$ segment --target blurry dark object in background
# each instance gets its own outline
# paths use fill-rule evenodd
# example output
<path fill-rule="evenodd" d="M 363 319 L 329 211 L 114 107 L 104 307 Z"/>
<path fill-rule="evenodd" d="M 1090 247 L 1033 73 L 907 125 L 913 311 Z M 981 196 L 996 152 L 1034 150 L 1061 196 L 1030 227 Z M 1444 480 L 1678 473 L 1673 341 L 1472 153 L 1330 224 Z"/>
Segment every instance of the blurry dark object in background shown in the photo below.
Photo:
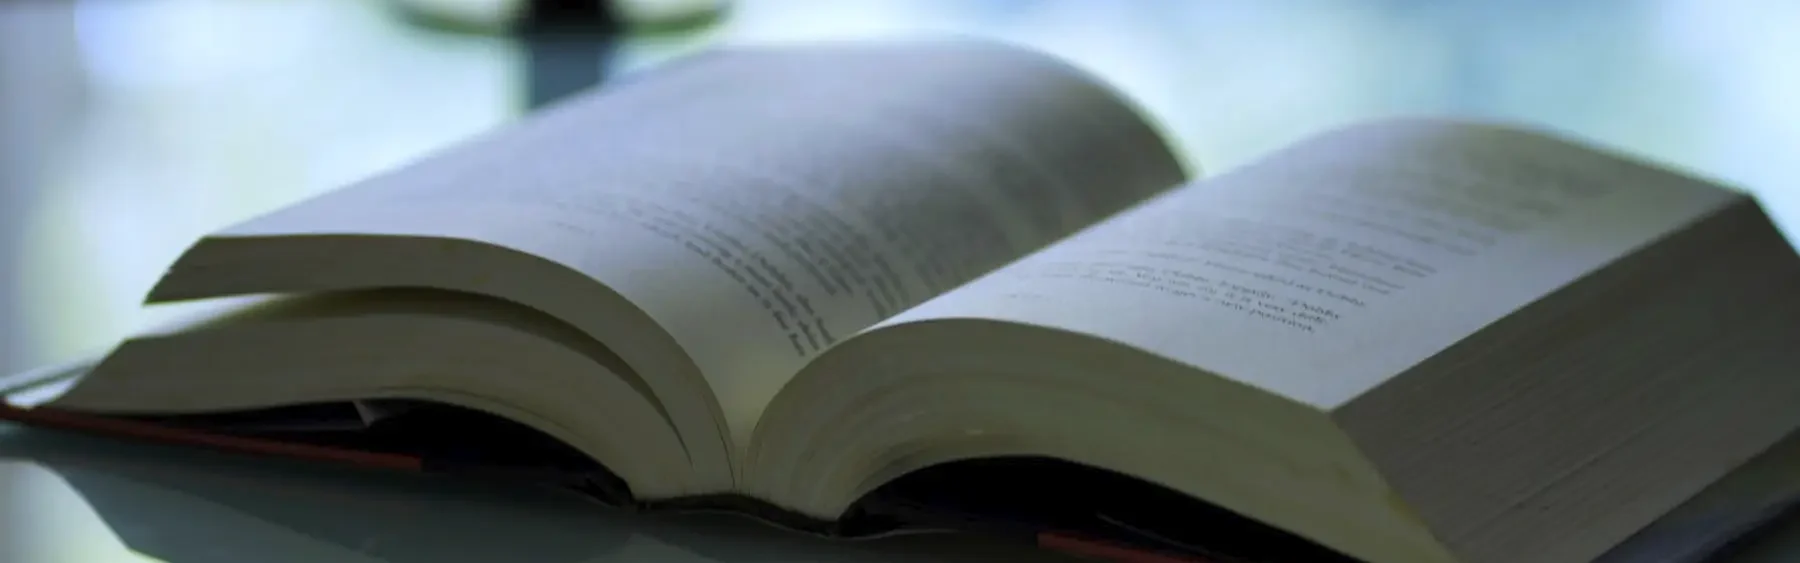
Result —
<path fill-rule="evenodd" d="M 617 43 L 626 32 L 645 33 L 673 32 L 698 28 L 716 21 L 724 12 L 730 0 L 391 0 L 405 18 L 432 28 L 458 32 L 516 35 L 522 43 L 525 59 L 525 109 L 533 110 L 571 94 L 596 85 L 606 77 Z"/>
<path fill-rule="evenodd" d="M 625 27 L 606 6 L 607 2 L 592 0 L 530 0 L 529 9 L 515 25 L 515 33 L 522 44 L 525 60 L 524 101 L 527 110 L 534 110 L 569 95 L 599 84 L 608 72 L 612 58 Z"/>
<path fill-rule="evenodd" d="M 716 22 L 730 5 L 730 0 L 390 0 L 409 19 L 436 28 L 475 33 L 507 33 L 550 21 L 563 26 L 603 26 L 639 32 L 663 32 L 688 30 Z"/>

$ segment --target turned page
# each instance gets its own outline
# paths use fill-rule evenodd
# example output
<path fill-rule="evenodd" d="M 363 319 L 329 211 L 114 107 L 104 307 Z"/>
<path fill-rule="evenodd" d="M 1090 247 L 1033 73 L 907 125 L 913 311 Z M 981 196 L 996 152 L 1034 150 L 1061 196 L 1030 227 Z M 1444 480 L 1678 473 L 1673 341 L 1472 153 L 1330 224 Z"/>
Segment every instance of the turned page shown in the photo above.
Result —
<path fill-rule="evenodd" d="M 1146 350 L 1321 408 L 1335 407 L 1564 284 L 1724 205 L 1741 195 L 1542 135 L 1494 126 L 1417 120 L 1365 125 L 1324 135 L 1229 173 L 1172 191 L 884 324 L 952 317 L 991 318 L 1074 330 Z"/>
<path fill-rule="evenodd" d="M 1058 60 L 996 44 L 947 40 L 769 46 L 701 55 L 560 106 L 517 126 L 396 172 L 229 229 L 223 237 L 332 232 L 435 236 L 491 241 L 578 269 L 631 302 L 667 331 L 702 371 L 733 435 L 745 435 L 772 395 L 807 359 L 854 333 L 1185 180 L 1185 171 L 1154 129 L 1113 92 Z"/>

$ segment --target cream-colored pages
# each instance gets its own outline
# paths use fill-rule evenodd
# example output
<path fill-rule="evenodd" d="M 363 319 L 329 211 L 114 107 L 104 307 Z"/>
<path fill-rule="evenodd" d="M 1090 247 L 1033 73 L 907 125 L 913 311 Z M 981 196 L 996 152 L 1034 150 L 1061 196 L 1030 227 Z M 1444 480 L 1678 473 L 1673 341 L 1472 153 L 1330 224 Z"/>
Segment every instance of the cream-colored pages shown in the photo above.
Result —
<path fill-rule="evenodd" d="M 1321 135 L 1234 171 L 1169 192 L 882 323 L 813 362 L 776 399 L 753 441 L 749 489 L 801 512 L 830 515 L 881 483 L 927 465 L 993 455 L 1049 456 L 1133 474 L 1371 560 L 1424 561 L 1576 560 L 1594 555 L 1794 427 L 1795 417 L 1775 411 L 1767 399 L 1732 414 L 1734 426 L 1704 423 L 1705 413 L 1726 414 L 1724 401 L 1754 398 L 1756 388 L 1800 395 L 1800 386 L 1770 379 L 1778 350 L 1749 340 L 1726 378 L 1688 369 L 1626 377 L 1647 351 L 1623 352 L 1641 333 L 1643 343 L 1697 337 L 1696 331 L 1800 327 L 1783 302 L 1769 301 L 1766 316 L 1724 297 L 1711 320 L 1674 309 L 1627 318 L 1620 311 L 1705 305 L 1656 297 L 1629 303 L 1591 296 L 1600 315 L 1576 325 L 1551 319 L 1518 332 L 1565 331 L 1587 348 L 1556 347 L 1554 375 L 1526 362 L 1486 372 L 1477 365 L 1414 373 L 1414 368 L 1538 302 L 1673 237 L 1769 269 L 1701 278 L 1610 276 L 1622 295 L 1678 291 L 1692 281 L 1706 295 L 1771 291 L 1795 270 L 1792 253 L 1744 194 L 1538 133 L 1495 125 L 1416 119 L 1364 124 Z M 1623 468 L 1702 434 L 1715 446 L 1701 462 L 1668 460 L 1619 480 Z M 1713 268 L 1705 251 L 1655 252 L 1695 263 L 1656 266 L 1672 273 Z M 1503 356 L 1544 352 L 1525 338 L 1481 344 L 1519 346 Z M 1656 323 L 1685 318 L 1684 337 Z M 1684 387 L 1710 402 L 1682 401 Z"/>
<path fill-rule="evenodd" d="M 179 260 L 151 294 L 154 301 L 261 292 L 310 292 L 380 286 L 437 287 L 512 300 L 564 320 L 614 350 L 627 369 L 619 370 L 666 412 L 698 475 L 693 494 L 731 490 L 733 460 L 769 398 L 811 357 L 867 327 L 1184 181 L 1186 171 L 1156 132 L 1128 102 L 1089 76 L 1053 58 L 1005 45 L 953 40 L 771 46 L 702 55 L 551 109 L 525 122 L 393 172 L 209 235 Z"/>
<path fill-rule="evenodd" d="M 1302 143 L 1241 169 L 1170 193 L 1003 269 L 967 287 L 883 322 L 890 325 L 943 317 L 987 317 L 1073 330 L 1118 341 L 1329 411 L 1484 327 L 1594 270 L 1745 196 L 1566 143 L 1493 126 L 1425 121 L 1402 121 L 1358 126 Z"/>

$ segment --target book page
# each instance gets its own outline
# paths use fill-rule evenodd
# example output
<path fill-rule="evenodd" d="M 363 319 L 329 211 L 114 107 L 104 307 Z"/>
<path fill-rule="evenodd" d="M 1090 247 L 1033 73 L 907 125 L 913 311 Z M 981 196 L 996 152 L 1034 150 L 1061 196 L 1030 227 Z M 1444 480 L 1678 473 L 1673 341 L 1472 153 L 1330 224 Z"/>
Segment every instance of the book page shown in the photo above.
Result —
<path fill-rule="evenodd" d="M 338 232 L 435 235 L 490 241 L 572 266 L 623 295 L 666 329 L 697 362 L 722 405 L 732 433 L 746 435 L 769 398 L 805 361 L 843 338 L 1183 181 L 1185 172 L 1154 130 L 1113 93 L 1059 62 L 1021 50 L 983 43 L 947 42 L 769 47 L 700 56 L 551 110 L 538 119 L 392 174 L 238 226 L 225 235 Z"/>
<path fill-rule="evenodd" d="M 1240 170 L 1180 188 L 888 322 L 953 317 L 997 318 L 1083 332 L 1153 352 L 1326 409 L 1348 400 L 1549 292 L 1742 196 L 1728 191 L 1551 138 L 1514 130 L 1466 124 L 1408 121 L 1358 127 L 1314 139 Z"/>

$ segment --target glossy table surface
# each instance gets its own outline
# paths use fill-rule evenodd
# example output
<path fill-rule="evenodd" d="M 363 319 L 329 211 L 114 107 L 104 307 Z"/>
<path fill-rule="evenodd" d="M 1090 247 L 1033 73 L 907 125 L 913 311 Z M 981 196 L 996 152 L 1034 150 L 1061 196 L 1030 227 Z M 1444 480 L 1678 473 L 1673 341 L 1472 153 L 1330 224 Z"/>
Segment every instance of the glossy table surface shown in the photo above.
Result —
<path fill-rule="evenodd" d="M 239 563 L 511 563 L 719 563 L 839 561 L 872 563 L 1021 561 L 1048 562 L 1072 560 L 1029 547 L 972 537 L 921 535 L 852 542 L 822 540 L 769 528 L 755 521 L 724 515 L 660 515 L 627 513 L 555 491 L 261 459 L 36 430 L 0 423 L 0 560 L 9 563 Z"/>
<path fill-rule="evenodd" d="M 1507 119 L 1553 128 L 1641 157 L 1720 179 L 1757 193 L 1789 231 L 1800 213 L 1800 66 L 1792 61 L 1800 49 L 1800 3 L 1787 0 L 1636 0 L 1472 2 L 1405 0 L 1144 0 L 741 0 L 720 24 L 692 32 L 546 44 L 428 30 L 402 21 L 374 0 L 261 1 L 221 0 L 0 2 L 0 274 L 0 369 L 12 370 L 102 347 L 162 313 L 137 308 L 143 292 L 185 243 L 210 229 L 345 183 L 516 118 L 548 99 L 703 48 L 738 43 L 943 31 L 1000 38 L 1055 52 L 1113 82 L 1149 109 L 1187 156 L 1209 172 L 1223 171 L 1325 128 L 1384 115 L 1426 113 Z M 443 562 L 1049 561 L 1050 554 L 976 539 L 926 536 L 857 543 L 818 542 L 727 517 L 642 517 L 539 491 L 348 471 L 47 433 L 0 424 L 0 563 L 150 561 Z M 1800 561 L 1800 521 L 1752 546 L 1733 561 Z"/>
<path fill-rule="evenodd" d="M 995 539 L 957 535 L 913 535 L 852 542 L 816 539 L 729 515 L 628 513 L 554 490 L 364 470 L 68 434 L 0 423 L 0 561 L 11 563 L 341 563 L 774 563 L 828 561 L 853 563 L 1066 562 L 1073 558 Z M 1790 518 L 1717 560 L 1721 563 L 1771 563 L 1800 561 L 1800 518 Z"/>

